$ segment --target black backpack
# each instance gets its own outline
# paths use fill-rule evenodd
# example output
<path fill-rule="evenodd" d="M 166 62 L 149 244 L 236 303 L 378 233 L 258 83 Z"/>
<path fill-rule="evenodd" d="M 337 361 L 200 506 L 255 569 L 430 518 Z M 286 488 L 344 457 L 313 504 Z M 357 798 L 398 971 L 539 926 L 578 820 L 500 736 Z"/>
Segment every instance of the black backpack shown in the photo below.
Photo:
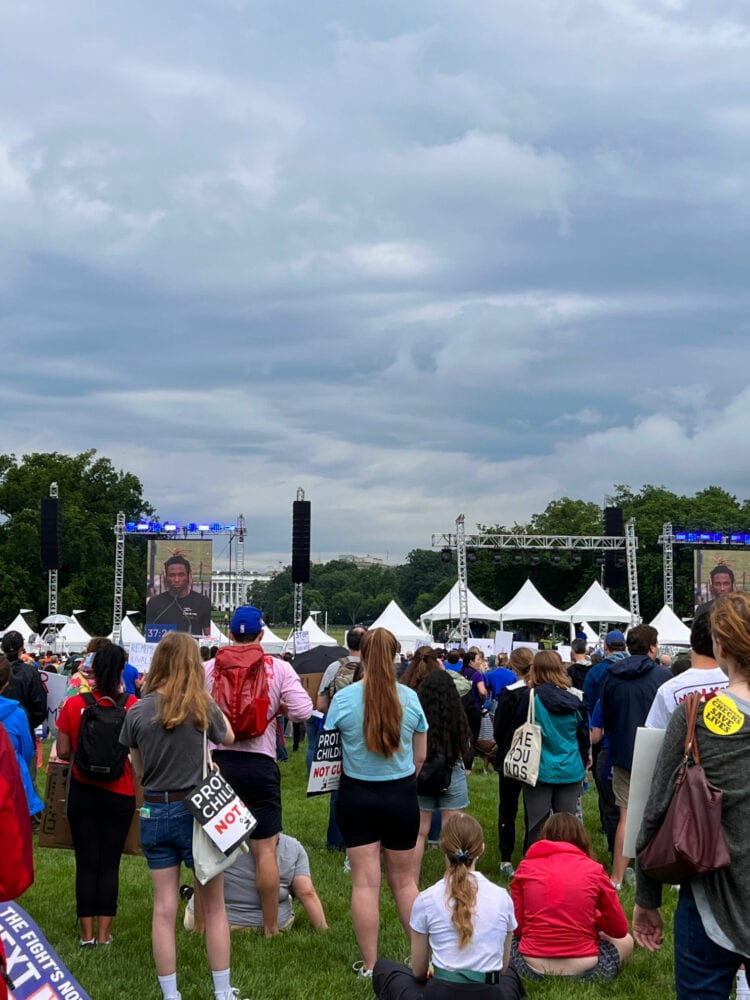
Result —
<path fill-rule="evenodd" d="M 100 704 L 91 693 L 81 695 L 87 704 L 82 713 L 77 747 L 75 755 L 75 766 L 84 777 L 100 781 L 114 781 L 122 776 L 129 749 L 119 742 L 119 736 L 125 719 L 128 694 L 124 692 L 116 701 L 108 697 L 102 698 L 102 702 L 109 702 L 111 705 Z"/>

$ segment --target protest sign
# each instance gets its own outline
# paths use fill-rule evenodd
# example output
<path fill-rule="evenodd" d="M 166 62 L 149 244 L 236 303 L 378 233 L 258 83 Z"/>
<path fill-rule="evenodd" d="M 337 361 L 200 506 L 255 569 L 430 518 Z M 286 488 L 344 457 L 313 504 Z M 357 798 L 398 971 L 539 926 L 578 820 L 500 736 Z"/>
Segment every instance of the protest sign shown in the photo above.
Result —
<path fill-rule="evenodd" d="M 310 770 L 307 791 L 307 797 L 328 793 L 339 788 L 342 770 L 343 753 L 340 733 L 336 730 L 327 731 L 323 730 L 320 734 Z"/>
<path fill-rule="evenodd" d="M 56 730 L 57 717 L 69 683 L 69 678 L 60 674 L 40 670 L 39 675 L 47 695 L 47 725 L 52 730 Z"/>
<path fill-rule="evenodd" d="M 222 852 L 228 855 L 248 836 L 257 825 L 257 821 L 231 786 L 218 771 L 213 771 L 187 796 L 186 803 L 191 812 L 201 825 L 206 833 Z"/>
<path fill-rule="evenodd" d="M 134 642 L 129 645 L 128 662 L 137 669 L 140 674 L 144 674 L 148 672 L 157 644 L 153 642 Z"/>
<path fill-rule="evenodd" d="M 75 979 L 54 951 L 38 926 L 32 919 L 16 902 L 0 903 L 0 933 L 7 956 L 7 973 L 13 983 L 12 996 L 15 1000 L 90 1000 L 89 996 Z"/>
<path fill-rule="evenodd" d="M 496 656 L 503 653 L 510 655 L 513 647 L 513 632 L 498 630 L 494 636 L 494 652 Z"/>
<path fill-rule="evenodd" d="M 627 818 L 623 850 L 624 856 L 633 858 L 636 856 L 635 845 L 642 821 L 653 778 L 656 762 L 663 743 L 665 730 L 639 727 L 636 731 L 628 799 Z"/>
<path fill-rule="evenodd" d="M 309 633 L 306 631 L 295 631 L 293 637 L 295 655 L 299 653 L 305 652 L 310 649 L 310 642 Z"/>

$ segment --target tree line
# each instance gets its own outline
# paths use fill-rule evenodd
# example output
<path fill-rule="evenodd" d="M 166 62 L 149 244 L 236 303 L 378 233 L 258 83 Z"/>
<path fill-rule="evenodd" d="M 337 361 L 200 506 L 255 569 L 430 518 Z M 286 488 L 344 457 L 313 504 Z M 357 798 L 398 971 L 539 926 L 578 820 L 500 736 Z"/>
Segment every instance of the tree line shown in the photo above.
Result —
<path fill-rule="evenodd" d="M 115 541 L 113 529 L 118 511 L 125 511 L 127 521 L 152 517 L 156 509 L 144 498 L 142 485 L 135 475 L 115 468 L 110 460 L 91 450 L 79 454 L 37 453 L 22 456 L 0 455 L 0 624 L 7 624 L 22 606 L 37 610 L 37 626 L 47 606 L 47 576 L 40 563 L 40 505 L 53 481 L 59 484 L 64 559 L 59 574 L 59 608 L 86 608 L 85 626 L 90 632 L 106 634 L 111 629 Z M 373 620 L 393 598 L 414 621 L 445 595 L 456 580 L 455 553 L 447 563 L 438 550 L 414 548 L 401 565 L 358 566 L 343 559 L 312 565 L 310 582 L 303 589 L 303 611 L 327 612 L 330 623 L 345 625 Z M 732 530 L 750 532 L 750 500 L 741 501 L 720 486 L 710 486 L 690 496 L 677 494 L 661 486 L 645 485 L 638 490 L 617 484 L 605 503 L 622 507 L 625 520 L 634 517 L 639 545 L 637 557 L 641 615 L 649 621 L 663 605 L 663 558 L 658 539 L 665 521 L 687 530 Z M 570 606 L 602 572 L 588 551 L 577 565 L 568 553 L 560 553 L 559 563 L 540 551 L 534 566 L 527 551 L 518 564 L 512 552 L 478 551 L 468 570 L 469 587 L 494 609 L 506 603 L 529 577 L 548 600 L 560 608 Z M 603 534 L 603 510 L 597 503 L 566 497 L 554 500 L 526 523 L 478 525 L 477 530 L 536 534 L 597 535 Z M 261 607 L 270 623 L 289 624 L 293 616 L 293 587 L 289 565 L 266 582 L 254 581 L 247 597 Z M 129 538 L 125 548 L 124 608 L 143 608 L 146 573 L 146 539 Z M 693 550 L 687 546 L 674 547 L 675 611 L 686 617 L 693 609 Z M 617 602 L 628 605 L 627 584 L 610 591 Z"/>

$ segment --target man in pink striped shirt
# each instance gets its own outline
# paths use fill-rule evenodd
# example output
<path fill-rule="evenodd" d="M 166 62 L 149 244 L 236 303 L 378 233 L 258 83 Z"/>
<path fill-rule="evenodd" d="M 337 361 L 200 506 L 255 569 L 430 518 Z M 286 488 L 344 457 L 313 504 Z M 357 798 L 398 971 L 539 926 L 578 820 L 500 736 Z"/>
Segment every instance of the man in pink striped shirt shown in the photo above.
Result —
<path fill-rule="evenodd" d="M 277 715 L 283 714 L 293 722 L 305 721 L 313 711 L 312 702 L 291 664 L 264 653 L 263 663 L 268 685 L 269 704 L 265 732 L 251 739 L 237 740 L 230 748 L 218 747 L 212 757 L 223 774 L 259 822 L 251 835 L 250 846 L 256 865 L 256 888 L 260 897 L 266 937 L 278 934 L 279 873 L 276 857 L 278 836 L 282 829 L 282 813 L 279 769 L 276 760 L 275 727 L 273 723 Z M 239 661 L 256 659 L 261 649 L 264 625 L 261 610 L 250 605 L 236 608 L 231 620 L 229 632 L 233 645 L 220 650 L 215 661 L 206 664 L 206 680 L 209 691 L 213 691 L 216 665 L 224 656 Z"/>

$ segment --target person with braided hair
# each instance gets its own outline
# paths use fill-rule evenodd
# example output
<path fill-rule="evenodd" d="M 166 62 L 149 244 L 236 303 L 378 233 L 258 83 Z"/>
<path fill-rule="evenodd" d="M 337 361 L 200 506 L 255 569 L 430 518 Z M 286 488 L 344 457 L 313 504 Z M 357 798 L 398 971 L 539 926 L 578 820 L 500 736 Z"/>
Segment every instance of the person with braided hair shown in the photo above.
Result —
<path fill-rule="evenodd" d="M 419 894 L 412 909 L 410 923 L 412 934 L 411 968 L 386 959 L 379 959 L 374 967 L 373 988 L 379 1000 L 452 1000 L 459 997 L 474 1000 L 515 1000 L 527 994 L 510 961 L 512 933 L 517 926 L 512 901 L 506 890 L 489 881 L 474 869 L 485 848 L 483 831 L 476 819 L 464 813 L 454 813 L 445 821 L 439 845 L 445 856 L 446 870 L 443 879 Z"/>

